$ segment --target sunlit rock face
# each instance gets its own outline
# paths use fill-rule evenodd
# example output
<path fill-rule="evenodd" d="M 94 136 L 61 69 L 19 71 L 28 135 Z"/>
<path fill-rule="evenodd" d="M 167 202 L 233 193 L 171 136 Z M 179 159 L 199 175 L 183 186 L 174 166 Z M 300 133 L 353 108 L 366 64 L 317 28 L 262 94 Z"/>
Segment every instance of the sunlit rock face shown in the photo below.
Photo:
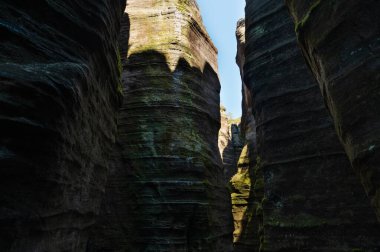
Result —
<path fill-rule="evenodd" d="M 121 102 L 121 92 L 117 90 L 120 84 L 117 57 L 118 52 L 117 41 L 122 5 L 120 1 L 59 1 L 43 1 L 3 0 L 0 5 L 0 34 L 1 39 L 0 54 L 0 189 L 0 251 L 86 251 L 88 232 L 92 227 L 99 210 L 108 171 L 108 163 L 116 133 L 116 112 Z"/>
<path fill-rule="evenodd" d="M 234 243 L 239 242 L 243 232 L 243 220 L 245 217 L 245 213 L 247 209 L 248 204 L 248 200 L 250 192 L 251 182 L 249 174 L 249 159 L 247 153 L 247 145 L 243 149 L 237 164 L 238 169 L 231 179 L 231 192 L 232 210 L 234 222 Z"/>
<path fill-rule="evenodd" d="M 257 125 L 257 146 L 259 163 L 255 172 L 262 178 L 262 186 L 258 183 L 256 192 L 260 193 L 260 186 L 265 190 L 257 210 L 257 218 L 260 222 L 260 251 L 351 251 L 359 249 L 366 251 L 377 251 L 380 246 L 379 234 L 380 230 L 373 212 L 358 179 L 357 179 L 341 146 L 317 84 L 310 72 L 297 45 L 293 24 L 285 5 L 282 1 L 274 0 L 247 0 L 246 15 L 246 41 L 244 79 L 252 94 L 252 106 Z"/>
<path fill-rule="evenodd" d="M 243 79 L 244 75 L 243 69 L 245 61 L 245 19 L 238 20 L 236 32 L 237 48 L 236 62 L 239 68 L 242 79 L 241 87 L 242 91 L 242 114 L 240 126 L 240 135 L 242 143 L 244 146 L 237 161 L 237 172 L 230 180 L 232 190 L 231 194 L 233 218 L 234 218 L 234 251 L 254 251 L 259 248 L 258 221 L 256 210 L 256 204 L 254 194 L 254 185 L 257 181 L 255 175 L 256 153 L 255 149 L 256 143 L 256 130 L 255 121 L 252 113 L 251 96 L 250 91 L 245 84 Z"/>
<path fill-rule="evenodd" d="M 130 22 L 129 47 L 127 53 L 122 54 L 123 68 L 122 78 L 123 82 L 124 101 L 118 120 L 118 147 L 120 154 L 116 166 L 115 184 L 119 191 L 120 197 L 126 199 L 119 216 L 119 224 L 125 228 L 125 236 L 130 240 L 129 251 L 231 251 L 232 243 L 232 227 L 230 199 L 224 179 L 221 161 L 218 148 L 218 132 L 220 125 L 219 91 L 220 87 L 217 72 L 217 52 L 205 30 L 195 1 L 173 1 L 130 0 L 126 9 Z"/>
<path fill-rule="evenodd" d="M 379 97 L 380 91 L 380 49 L 380 2 L 375 0 L 364 1 L 344 0 L 332 1 L 304 1 L 288 0 L 286 3 L 294 19 L 298 40 L 306 59 L 318 82 L 326 103 L 334 122 L 336 131 L 355 170 L 359 174 L 363 184 L 380 220 L 380 154 L 379 150 L 380 144 L 380 118 L 379 113 L 380 101 Z"/>

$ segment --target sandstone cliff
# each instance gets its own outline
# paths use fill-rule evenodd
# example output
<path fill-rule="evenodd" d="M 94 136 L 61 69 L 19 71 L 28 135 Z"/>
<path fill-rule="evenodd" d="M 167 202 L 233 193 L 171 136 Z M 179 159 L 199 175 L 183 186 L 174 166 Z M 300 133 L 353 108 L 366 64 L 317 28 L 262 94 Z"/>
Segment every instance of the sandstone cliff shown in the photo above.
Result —
<path fill-rule="evenodd" d="M 0 171 L 0 251 L 86 251 L 88 232 L 92 227 L 99 211 L 107 177 L 109 157 L 113 149 L 116 131 L 116 113 L 121 101 L 119 78 L 120 74 L 117 63 L 118 48 L 117 43 L 122 6 L 121 1 L 60 1 L 39 1 L 2 0 L 0 6 L 0 34 L 1 39 L 0 54 Z"/>
<path fill-rule="evenodd" d="M 234 251 L 251 251 L 259 248 L 258 233 L 258 219 L 256 215 L 256 207 L 257 203 L 254 194 L 254 184 L 258 181 L 255 175 L 256 153 L 255 149 L 256 143 L 256 127 L 254 118 L 252 112 L 251 99 L 251 95 L 249 90 L 243 81 L 244 75 L 243 69 L 245 61 L 245 19 L 238 20 L 236 32 L 237 48 L 236 62 L 240 70 L 242 81 L 241 87 L 242 91 L 242 114 L 240 126 L 241 131 L 240 133 L 244 147 L 237 162 L 238 172 L 232 177 L 231 182 L 232 194 L 231 192 L 232 206 L 232 210 L 235 224 L 234 239 Z"/>
<path fill-rule="evenodd" d="M 294 19 L 298 39 L 306 59 L 316 78 L 334 122 L 336 131 L 354 168 L 360 177 L 380 220 L 380 154 L 379 150 L 380 144 L 380 122 L 379 111 L 380 101 L 379 97 L 380 89 L 380 62 L 379 58 L 380 52 L 379 39 L 380 31 L 380 2 L 376 0 L 364 1 L 351 0 L 347 1 L 340 0 L 331 2 L 314 0 L 306 2 L 301 1 L 287 0 L 286 2 Z"/>
<path fill-rule="evenodd" d="M 380 225 L 376 219 L 375 210 L 380 220 L 380 174 L 378 149 L 380 142 L 379 103 L 379 1 L 347 1 L 247 0 L 246 20 L 239 20 L 236 33 L 238 45 L 236 59 L 242 78 L 242 122 L 230 120 L 220 107 L 217 51 L 206 32 L 195 0 L 133 0 L 123 1 L 3 0 L 0 7 L 0 252 L 50 251 L 96 252 L 153 251 L 172 252 L 199 251 L 209 252 L 288 251 L 327 252 L 380 251 Z"/>
<path fill-rule="evenodd" d="M 236 36 L 237 42 L 237 47 L 236 62 L 240 70 L 240 74 L 242 79 L 242 83 L 241 87 L 242 91 L 242 108 L 241 125 L 240 123 L 242 137 L 244 141 L 250 143 L 251 148 L 255 146 L 256 142 L 256 126 L 254 117 L 252 111 L 252 96 L 249 89 L 244 82 L 244 75 L 245 53 L 245 43 L 246 45 L 245 36 L 245 19 L 242 19 L 237 22 Z"/>
<path fill-rule="evenodd" d="M 257 124 L 257 148 L 260 161 L 256 172 L 262 172 L 264 192 L 258 211 L 264 213 L 257 216 L 261 220 L 260 251 L 351 251 L 359 248 L 365 251 L 377 251 L 380 245 L 379 236 L 380 229 L 358 180 L 351 169 L 350 164 L 341 146 L 315 80 L 309 71 L 297 46 L 293 25 L 283 2 L 275 0 L 247 0 L 246 15 L 246 63 L 244 69 L 244 79 L 252 94 L 252 106 Z"/>
<path fill-rule="evenodd" d="M 230 205 L 228 191 L 224 181 L 222 166 L 218 148 L 218 132 L 220 125 L 219 98 L 220 85 L 217 74 L 217 52 L 205 30 L 195 1 L 170 0 L 166 1 L 130 0 L 126 9 L 130 22 L 129 48 L 126 55 L 122 55 L 123 63 L 122 79 L 123 83 L 124 100 L 118 120 L 119 139 L 117 140 L 120 156 L 117 160 L 113 180 L 120 197 L 125 201 L 118 203 L 123 210 L 117 210 L 116 214 L 125 237 L 130 240 L 129 251 L 231 251 L 232 234 Z M 116 237 L 124 237 L 117 233 Z"/>

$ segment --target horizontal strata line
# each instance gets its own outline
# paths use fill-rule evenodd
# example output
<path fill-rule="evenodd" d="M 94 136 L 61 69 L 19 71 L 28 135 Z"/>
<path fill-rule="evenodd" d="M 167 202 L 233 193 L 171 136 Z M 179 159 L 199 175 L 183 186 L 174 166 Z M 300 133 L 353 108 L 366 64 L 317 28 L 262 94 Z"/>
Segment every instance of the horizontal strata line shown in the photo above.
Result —
<path fill-rule="evenodd" d="M 181 159 L 195 159 L 195 157 L 171 157 L 169 158 L 165 156 L 140 156 L 138 157 L 129 158 L 127 157 L 123 157 L 123 160 L 133 161 L 136 160 L 143 160 L 147 159 L 151 160 L 160 159 L 172 159 L 176 160 Z M 222 169 L 223 168 L 219 167 L 219 164 L 216 160 L 216 157 L 214 158 L 213 159 L 211 155 L 201 155 L 200 158 L 198 154 L 197 163 L 203 162 L 201 163 L 205 163 L 201 160 L 204 158 L 210 161 L 212 166 L 218 167 L 222 170 Z"/>
<path fill-rule="evenodd" d="M 123 107 L 119 110 L 125 111 L 132 110 L 131 108 L 135 108 L 156 107 L 163 107 L 182 108 L 189 108 L 192 110 L 196 109 L 207 114 L 206 110 L 200 107 L 199 105 L 202 105 L 204 104 L 199 104 L 193 100 L 188 101 L 184 102 L 181 103 L 181 100 L 177 99 L 179 100 L 175 100 L 168 102 L 168 101 L 162 104 L 148 104 L 151 103 L 155 103 L 155 101 L 143 101 L 129 102 L 125 102 L 123 106 L 127 107 Z M 181 104 L 181 106 L 180 106 L 175 103 Z M 205 103 L 204 106 L 209 104 Z M 161 101 L 159 102 L 164 102 L 162 101 Z"/>
<path fill-rule="evenodd" d="M 211 187 L 215 188 L 224 189 L 227 187 L 225 186 L 211 184 L 211 182 L 199 182 L 197 183 L 191 183 L 194 184 L 198 184 L 204 186 L 205 184 L 207 188 Z M 124 181 L 128 181 L 129 184 L 154 184 L 158 186 L 159 183 L 146 181 L 142 182 L 138 181 L 126 180 Z M 185 188 L 185 190 L 182 188 L 178 188 L 182 190 L 181 191 L 192 192 L 194 191 L 187 188 Z M 205 188 L 194 188 L 194 190 L 199 191 L 199 190 L 203 191 L 205 190 L 200 190 Z M 162 185 L 159 185 L 164 187 L 160 189 L 166 190 L 165 189 L 166 187 Z M 175 196 L 166 196 L 167 197 L 177 197 Z M 212 196 L 216 197 L 218 196 L 214 195 Z M 165 196 L 166 195 L 162 195 L 164 198 Z M 167 189 L 170 190 L 170 188 Z"/>
<path fill-rule="evenodd" d="M 195 158 L 199 159 L 199 156 L 195 157 L 192 156 L 188 157 L 189 156 L 185 157 L 183 156 L 182 158 L 181 156 L 173 157 L 162 156 L 156 155 L 158 156 L 138 156 L 130 158 L 124 157 L 123 158 L 123 159 L 133 161 L 131 160 L 144 159 L 150 159 L 148 160 L 157 159 L 172 159 L 176 160 L 181 159 L 195 159 Z M 202 155 L 201 157 L 207 158 L 210 159 L 211 155 Z M 132 151 L 128 150 L 129 153 Z"/>
<path fill-rule="evenodd" d="M 171 236 L 166 236 L 162 238 L 161 237 L 156 239 L 152 238 L 145 238 L 147 239 L 141 238 L 137 238 L 136 241 L 137 244 L 143 244 L 144 246 L 145 247 L 150 245 L 154 246 L 155 249 L 157 249 L 157 246 L 161 246 L 165 245 L 169 246 L 176 245 L 182 245 L 185 247 L 181 249 L 183 249 L 187 248 L 188 243 L 187 238 L 185 235 L 183 238 L 174 238 L 178 240 L 179 241 L 173 241 L 173 237 Z M 161 240 L 167 238 L 169 240 L 166 242 Z M 188 251 L 186 250 L 180 250 L 183 251 Z M 158 250 L 153 250 L 156 251 Z"/>
<path fill-rule="evenodd" d="M 162 145 L 168 145 L 168 137 L 160 137 L 160 134 L 164 133 L 168 133 L 165 129 L 165 132 L 161 131 L 155 131 L 153 128 L 150 132 L 149 130 L 143 131 L 137 131 L 130 133 L 124 133 L 119 131 L 120 140 L 122 141 L 126 139 L 129 140 L 130 144 L 122 144 L 122 146 L 127 147 L 134 148 L 132 147 L 138 146 L 139 149 L 144 148 L 149 148 Z M 206 139 L 195 139 L 189 135 L 190 131 L 189 130 L 187 135 L 181 135 L 171 136 L 169 140 L 175 141 L 178 140 L 191 140 L 186 143 L 181 145 L 175 144 L 176 148 L 192 149 L 193 148 L 192 144 L 202 144 L 202 145 L 206 143 Z M 129 138 L 134 136 L 139 137 L 148 134 L 154 138 L 156 138 L 152 140 L 138 139 L 133 140 Z M 170 156 L 174 156 L 176 155 L 160 154 L 165 156 L 169 155 Z M 178 133 L 175 131 L 171 131 L 171 133 Z M 174 142 L 172 146 L 169 147 L 174 147 Z M 208 149 L 211 150 L 210 146 Z M 153 144 L 154 141 L 154 146 Z"/>
<path fill-rule="evenodd" d="M 155 202 L 143 203 L 137 202 L 129 205 L 141 205 L 139 206 L 148 205 L 186 205 L 188 204 L 206 206 L 218 206 L 218 204 L 212 204 L 205 202 L 207 203 L 205 203 L 194 201 L 160 201 L 156 200 L 159 202 Z M 163 196 L 156 197 L 162 199 L 164 200 L 165 196 L 163 194 Z"/>
<path fill-rule="evenodd" d="M 264 56 L 268 56 L 274 51 L 279 50 L 291 44 L 295 44 L 296 42 L 295 38 L 290 38 L 286 40 L 282 40 L 281 43 L 273 44 L 273 46 L 272 46 L 267 49 L 263 50 L 259 50 L 260 53 L 252 54 L 248 55 L 247 58 L 255 58 L 255 62 L 256 61 L 260 59 Z M 297 52 L 298 49 L 293 49 L 290 51 L 294 52 Z M 286 58 L 289 59 L 293 57 L 291 57 Z M 257 66 L 256 68 L 258 68 Z M 301 55 L 300 56 L 301 58 Z"/>
<path fill-rule="evenodd" d="M 283 96 L 286 97 L 288 97 L 292 95 L 296 95 L 296 94 L 311 90 L 311 89 L 318 88 L 317 84 L 316 83 L 313 85 L 306 86 L 302 88 L 292 89 L 288 89 L 288 91 L 287 92 L 283 92 L 278 95 L 275 95 L 269 96 L 264 100 L 262 101 L 267 101 L 269 100 L 276 99 Z M 322 97 L 321 100 L 322 102 Z"/>
<path fill-rule="evenodd" d="M 199 101 L 205 101 L 206 104 L 208 100 L 209 99 L 204 98 L 202 95 L 194 93 L 195 91 L 191 90 L 189 91 L 187 86 L 183 85 L 184 86 L 174 86 L 172 87 L 176 89 L 180 89 L 182 90 L 175 92 L 177 93 L 172 93 L 172 96 L 170 96 L 170 99 L 174 100 L 181 98 L 182 99 L 189 99 L 191 103 L 192 102 L 194 101 L 194 98 L 198 98 Z M 128 90 L 126 93 L 127 96 L 131 95 L 136 94 L 142 93 L 144 98 L 148 98 L 147 99 L 151 98 L 150 95 L 157 95 L 161 93 L 159 92 L 166 92 L 169 90 L 166 88 L 141 88 L 141 89 L 130 91 Z M 125 104 L 130 104 L 127 100 Z M 185 96 L 187 97 L 182 97 Z"/>
<path fill-rule="evenodd" d="M 307 133 L 307 136 L 311 135 L 314 132 L 319 132 L 322 130 L 329 129 L 327 130 L 331 131 L 334 135 L 335 133 L 331 125 L 327 125 L 324 127 L 319 127 L 311 129 L 299 130 L 295 131 L 293 130 L 291 135 L 288 134 L 288 135 L 280 137 L 274 138 L 276 137 L 268 137 L 267 142 L 268 143 L 270 143 L 289 140 L 290 141 L 291 141 L 300 137 L 304 137 Z M 336 141 L 339 141 L 338 140 L 335 134 L 334 137 L 336 138 Z M 291 146 L 291 144 L 288 144 L 287 147 Z"/>
<path fill-rule="evenodd" d="M 300 161 L 308 159 L 312 159 L 317 158 L 331 156 L 336 156 L 341 155 L 345 156 L 346 155 L 345 152 L 331 152 L 329 153 L 323 153 L 312 155 L 305 155 L 298 157 L 300 158 L 287 159 L 276 162 L 263 162 L 263 166 L 265 167 L 282 164 L 291 163 Z"/>
<path fill-rule="evenodd" d="M 345 77 L 351 73 L 353 71 L 361 67 L 368 62 L 374 59 L 379 59 L 380 57 L 375 55 L 372 56 L 364 59 L 365 60 L 360 61 L 353 65 L 349 65 L 339 71 L 335 74 L 328 78 L 328 82 L 335 82 L 335 81 Z"/>
<path fill-rule="evenodd" d="M 325 122 L 327 123 L 321 123 L 317 126 L 311 127 L 302 127 L 298 129 L 294 129 L 287 131 L 292 133 L 293 134 L 289 135 L 288 134 L 281 138 L 277 138 L 277 140 L 282 140 L 291 138 L 295 136 L 298 136 L 303 133 L 303 134 L 311 132 L 324 130 L 328 129 L 332 129 L 330 130 L 333 131 L 333 127 L 332 124 Z M 275 118 L 257 126 L 257 129 L 272 125 L 278 125 L 278 120 L 283 121 L 282 119 L 289 119 L 285 116 L 280 116 L 276 118 Z M 301 120 L 297 121 L 291 123 L 293 124 L 285 124 L 288 126 L 297 126 L 297 124 L 308 124 L 313 121 L 311 120 Z M 299 134 L 294 134 L 294 133 L 298 133 Z M 288 117 L 291 118 L 291 116 Z M 282 126 L 284 125 L 283 123 Z"/>
<path fill-rule="evenodd" d="M 270 11 L 262 14 L 261 17 L 259 14 L 257 17 L 250 25 L 250 26 L 254 26 L 256 25 L 263 20 L 263 19 L 268 18 L 273 15 L 274 15 L 284 9 L 286 10 L 286 6 L 283 4 L 282 5 L 277 7 L 278 8 L 273 9 Z M 251 16 L 255 16 L 254 14 Z M 257 11 L 260 12 L 262 11 Z M 248 29 L 250 29 L 249 27 Z"/>
<path fill-rule="evenodd" d="M 155 245 L 157 244 L 162 245 L 181 244 L 186 244 L 186 246 L 188 242 L 187 240 L 187 236 L 182 237 L 184 238 L 179 237 L 165 236 L 166 237 L 171 241 L 164 242 L 166 241 L 162 241 L 163 237 L 155 238 L 147 238 L 141 237 L 143 238 L 138 238 L 135 240 L 139 242 L 137 243 L 142 243 L 145 245 L 150 242 L 152 242 L 154 246 Z M 221 234 L 200 238 L 195 240 L 213 240 L 222 237 L 228 236 L 232 235 L 228 232 L 219 233 Z M 144 230 L 148 229 L 163 230 L 172 229 L 172 227 L 157 227 L 155 228 L 143 227 Z M 185 239 L 186 241 L 187 242 L 183 243 L 178 242 Z M 177 241 L 172 241 L 173 239 Z"/>
<path fill-rule="evenodd" d="M 0 121 L 7 122 L 11 122 L 15 124 L 25 125 L 38 129 L 48 130 L 51 132 L 57 133 L 58 131 L 54 128 L 42 124 L 35 120 L 30 119 L 25 117 L 14 117 L 0 116 Z"/>
<path fill-rule="evenodd" d="M 345 208 L 348 209 L 371 209 L 371 207 L 370 205 L 366 206 L 348 205 L 345 205 Z M 337 209 L 341 210 L 342 208 L 342 206 L 325 206 L 321 207 L 321 205 L 318 205 L 319 209 L 326 209 L 330 210 L 333 209 Z M 315 207 L 309 207 L 303 206 L 301 210 L 315 210 Z M 265 207 L 267 206 L 263 207 L 267 210 L 278 210 L 278 208 L 276 207 Z M 377 223 L 371 222 L 369 223 L 376 225 L 377 227 Z M 307 199 L 309 199 L 308 197 Z M 357 225 L 356 223 L 355 225 Z"/>
<path fill-rule="evenodd" d="M 278 116 L 271 118 L 268 120 L 256 124 L 256 128 L 265 126 L 266 125 L 270 123 L 276 122 L 278 120 L 282 120 L 280 119 L 292 117 L 295 115 L 297 115 L 307 113 L 316 112 L 325 111 L 326 108 L 321 106 L 322 107 L 320 107 L 316 109 L 311 110 L 307 110 L 295 113 L 283 115 Z M 310 120 L 309 120 L 307 121 L 312 121 Z M 326 113 L 327 115 L 327 112 Z"/>
<path fill-rule="evenodd" d="M 168 105 L 170 104 L 164 105 L 154 105 L 150 104 L 152 105 L 136 106 L 128 106 L 127 108 L 123 108 L 119 110 L 122 111 L 135 111 L 135 109 L 145 109 L 147 110 L 151 108 L 161 108 L 163 107 L 177 109 L 187 109 L 189 113 L 190 112 L 194 112 L 192 113 L 197 114 L 201 113 L 205 115 L 206 115 L 207 118 L 211 119 L 211 121 L 215 121 L 219 124 L 220 122 L 215 118 L 211 115 L 211 111 L 209 112 L 197 106 L 188 106 L 183 104 L 179 105 Z M 142 117 L 142 115 L 135 115 L 136 118 Z M 128 114 L 124 116 L 132 117 Z M 122 115 L 120 114 L 119 118 L 122 118 Z M 152 116 L 150 115 L 146 115 L 146 117 Z"/>
<path fill-rule="evenodd" d="M 133 183 L 154 183 L 161 184 L 159 183 L 174 184 L 200 184 L 202 185 L 206 182 L 202 181 L 183 181 L 177 180 L 179 181 L 171 180 L 173 181 L 163 180 L 162 181 L 156 180 L 140 180 Z"/>

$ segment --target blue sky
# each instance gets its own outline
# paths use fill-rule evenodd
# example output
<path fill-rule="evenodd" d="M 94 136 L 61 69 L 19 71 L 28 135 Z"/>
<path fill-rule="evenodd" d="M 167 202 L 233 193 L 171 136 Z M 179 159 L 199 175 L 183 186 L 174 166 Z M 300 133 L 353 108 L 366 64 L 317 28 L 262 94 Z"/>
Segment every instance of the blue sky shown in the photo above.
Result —
<path fill-rule="evenodd" d="M 218 49 L 219 73 L 222 88 L 221 91 L 221 103 L 227 108 L 227 112 L 231 112 L 234 118 L 241 116 L 241 82 L 239 70 L 235 62 L 236 50 L 236 40 L 235 33 L 237 21 L 244 16 L 245 0 L 197 0 L 198 4 L 200 8 L 204 24 L 215 45 Z"/>

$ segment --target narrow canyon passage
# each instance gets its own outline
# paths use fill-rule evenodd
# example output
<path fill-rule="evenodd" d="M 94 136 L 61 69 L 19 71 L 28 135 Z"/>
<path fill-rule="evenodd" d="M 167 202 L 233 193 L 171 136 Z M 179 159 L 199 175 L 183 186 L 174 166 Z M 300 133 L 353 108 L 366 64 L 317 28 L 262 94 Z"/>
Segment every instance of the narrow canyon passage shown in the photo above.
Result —
<path fill-rule="evenodd" d="M 0 251 L 9 252 L 271 252 L 285 251 L 326 252 L 379 252 L 380 245 L 378 150 L 380 136 L 379 95 L 379 69 L 380 5 L 378 1 L 340 0 L 331 1 L 267 0 L 246 0 L 245 16 L 236 21 L 236 47 L 232 48 L 240 75 L 239 83 L 228 83 L 241 92 L 241 117 L 233 118 L 221 101 L 221 75 L 217 49 L 202 18 L 199 2 L 195 0 L 103 0 L 89 1 L 37 0 L 32 3 L 21 0 L 1 0 L 0 8 Z"/>

